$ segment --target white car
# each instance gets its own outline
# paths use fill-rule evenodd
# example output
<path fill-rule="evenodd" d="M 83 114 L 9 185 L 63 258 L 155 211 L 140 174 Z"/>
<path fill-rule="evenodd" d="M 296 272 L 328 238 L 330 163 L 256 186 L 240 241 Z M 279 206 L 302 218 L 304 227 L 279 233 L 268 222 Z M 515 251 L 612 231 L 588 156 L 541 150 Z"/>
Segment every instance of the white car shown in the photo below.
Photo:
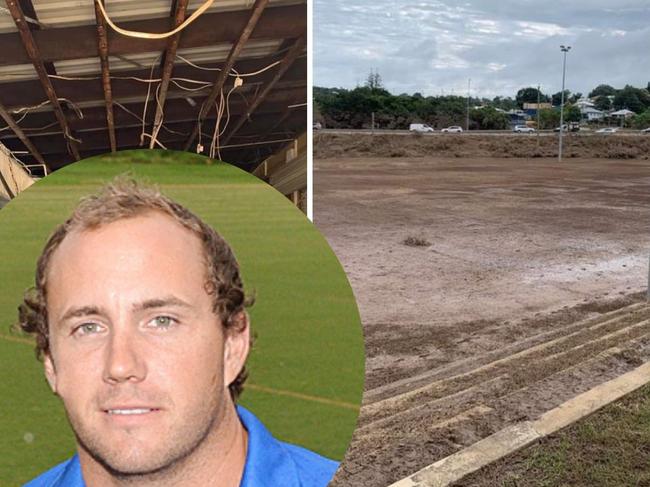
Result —
<path fill-rule="evenodd" d="M 446 133 L 462 133 L 463 131 L 462 127 L 458 126 L 449 126 L 451 127 L 443 128 L 441 131 L 441 132 Z"/>
<path fill-rule="evenodd" d="M 516 125 L 513 130 L 514 132 L 519 133 L 534 133 L 535 129 L 531 127 L 529 127 L 525 125 Z"/>
<path fill-rule="evenodd" d="M 617 132 L 618 130 L 618 128 L 614 127 L 605 127 L 607 128 L 602 128 L 596 131 L 597 134 L 613 134 Z"/>
<path fill-rule="evenodd" d="M 642 130 L 641 129 L 641 133 L 643 133 L 650 134 L 650 127 L 647 128 Z"/>
<path fill-rule="evenodd" d="M 413 132 L 422 133 L 434 132 L 433 128 L 425 124 L 410 124 L 409 127 L 409 131 Z"/>

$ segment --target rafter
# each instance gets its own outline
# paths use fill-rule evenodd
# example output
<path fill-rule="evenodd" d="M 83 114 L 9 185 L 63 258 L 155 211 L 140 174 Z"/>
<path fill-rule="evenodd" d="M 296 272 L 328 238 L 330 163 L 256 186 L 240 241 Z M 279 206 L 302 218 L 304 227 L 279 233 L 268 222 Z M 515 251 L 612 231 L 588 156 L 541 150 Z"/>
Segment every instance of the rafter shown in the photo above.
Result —
<path fill-rule="evenodd" d="M 107 24 L 98 6 L 97 2 L 93 2 L 95 7 L 95 11 L 97 30 L 98 54 L 99 54 L 102 74 L 102 81 L 106 110 L 106 119 L 109 137 L 111 152 L 116 152 L 117 146 L 115 131 L 113 107 L 113 100 L 108 55 L 109 50 L 108 46 L 107 29 Z"/>
<path fill-rule="evenodd" d="M 287 52 L 273 78 L 257 96 L 251 104 L 247 112 L 239 118 L 222 142 L 226 146 L 232 137 L 243 125 L 250 116 L 266 98 L 276 84 L 282 77 L 304 49 L 306 40 L 304 36 L 296 40 L 291 49 Z"/>
<path fill-rule="evenodd" d="M 258 109 L 259 112 L 280 114 L 291 101 L 297 96 L 304 95 L 305 85 L 298 87 L 281 85 L 276 85 L 276 89 L 270 94 L 263 106 Z M 70 126 L 76 133 L 81 133 L 89 129 L 106 130 L 106 113 L 104 101 L 97 99 L 94 106 L 87 106 L 83 108 L 84 118 L 71 121 Z M 62 133 L 51 111 L 31 112 L 21 125 L 24 132 L 32 138 L 46 133 Z M 196 109 L 189 105 L 184 98 L 169 95 L 165 107 L 165 117 L 164 124 L 173 123 L 180 120 L 196 122 Z M 138 121 L 144 110 L 144 99 L 140 98 L 120 104 L 135 114 L 131 114 L 118 106 L 114 106 L 114 120 L 116 129 L 126 124 L 137 123 L 141 126 L 141 120 Z M 232 97 L 230 105 L 231 117 L 235 118 L 247 110 L 249 104 L 241 97 Z M 1 132 L 0 139 L 11 138 L 16 136 L 10 132 Z M 187 134 L 191 132 L 192 126 Z"/>
<path fill-rule="evenodd" d="M 76 141 L 73 140 L 66 118 L 63 112 L 57 96 L 52 85 L 40 54 L 39 49 L 33 38 L 32 33 L 26 22 L 22 9 L 16 0 L 7 0 L 6 3 L 9 10 L 19 31 L 24 48 L 38 75 L 39 79 L 46 94 L 51 103 L 58 121 L 67 139 L 69 150 L 77 161 L 80 158 Z"/>
<path fill-rule="evenodd" d="M 168 39 L 167 48 L 165 52 L 160 89 L 156 106 L 156 110 L 152 132 L 153 137 L 151 138 L 149 147 L 154 149 L 155 139 L 162 123 L 163 119 L 163 111 L 167 95 L 169 84 L 178 46 L 181 36 L 180 32 Z M 184 21 L 188 2 L 188 0 L 176 0 L 176 5 L 173 28 L 179 26 Z"/>
<path fill-rule="evenodd" d="M 42 156 L 36 148 L 15 121 L 11 115 L 1 103 L 0 105 L 0 115 L 17 136 L 23 143 L 35 159 L 40 163 L 45 165 L 50 170 Z"/>
<path fill-rule="evenodd" d="M 197 124 L 185 144 L 184 150 L 188 150 L 198 133 L 200 125 L 212 108 L 217 98 L 221 93 L 226 80 L 237 59 L 256 26 L 269 0 L 256 0 L 247 23 L 242 30 L 236 42 L 232 47 L 226 60 L 214 83 L 212 91 L 202 105 L 199 115 Z"/>
<path fill-rule="evenodd" d="M 63 151 L 65 148 L 60 131 L 49 131 L 38 133 L 30 133 L 23 131 L 38 148 L 40 152 L 47 160 L 47 156 Z M 181 141 L 180 148 L 194 126 L 195 119 L 192 115 L 188 117 L 165 121 L 165 127 L 170 130 L 161 130 L 159 139 L 163 141 L 174 135 L 179 136 Z M 93 125 L 78 131 L 84 137 L 83 152 L 94 148 L 104 147 L 110 151 L 108 139 L 105 135 L 105 126 Z M 121 124 L 116 124 L 116 134 L 120 144 L 120 149 L 131 140 L 139 140 L 141 132 L 141 124 L 135 118 L 123 119 Z M 260 121 L 258 131 L 277 119 L 283 108 L 277 105 L 265 108 L 263 113 L 258 113 L 256 119 Z M 21 150 L 22 144 L 13 133 L 0 136 L 0 142 L 13 150 Z M 242 142 L 253 141 L 257 142 L 259 138 L 243 135 L 232 142 L 237 145 Z M 215 122 L 215 118 L 207 120 L 204 130 L 204 134 L 211 132 Z"/>
<path fill-rule="evenodd" d="M 281 115 L 276 122 L 272 124 L 268 130 L 260 136 L 260 140 L 263 140 L 269 137 L 273 133 L 275 129 L 283 124 L 288 118 L 299 110 L 306 110 L 307 106 L 302 104 L 306 96 L 306 92 L 299 97 L 294 99 L 286 106 Z M 299 106 L 293 106 L 295 105 L 301 105 Z"/>
<path fill-rule="evenodd" d="M 31 79 L 22 81 L 4 82 L 0 91 L 0 100 L 8 109 L 37 105 L 44 100 L 39 79 Z M 104 106 L 104 93 L 101 79 L 96 79 L 85 81 L 69 81 L 50 78 L 53 86 L 59 97 L 71 99 L 79 105 L 93 100 L 101 100 L 101 105 Z M 111 83 L 114 102 L 123 100 L 136 96 L 144 98 L 146 87 L 143 92 L 143 83 L 130 80 L 112 79 Z M 174 66 L 173 77 L 190 78 L 212 84 L 214 80 L 214 72 L 198 70 L 183 63 L 179 63 Z M 306 59 L 300 58 L 285 76 L 281 85 L 285 85 L 290 81 L 296 85 L 306 86 Z M 262 68 L 278 58 L 270 56 L 269 57 L 241 60 L 236 65 L 238 72 L 253 72 Z M 256 83 L 264 84 L 271 80 L 273 73 L 271 69 L 250 79 L 239 89 L 243 92 L 250 90 L 262 90 L 252 85 Z M 167 98 L 180 97 L 191 97 L 200 102 L 209 91 L 188 93 L 170 84 Z M 148 79 L 150 75 L 150 66 L 142 70 L 121 71 L 113 74 L 121 77 L 130 76 Z M 202 64 L 207 67 L 221 67 L 222 61 Z M 198 109 L 194 108 L 195 116 Z"/>

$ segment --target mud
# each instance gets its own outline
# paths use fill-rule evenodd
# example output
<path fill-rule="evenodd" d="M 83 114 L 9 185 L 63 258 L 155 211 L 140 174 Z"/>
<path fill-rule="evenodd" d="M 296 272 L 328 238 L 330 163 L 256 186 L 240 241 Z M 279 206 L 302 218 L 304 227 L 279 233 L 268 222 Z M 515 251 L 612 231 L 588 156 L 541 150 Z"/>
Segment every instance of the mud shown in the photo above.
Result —
<path fill-rule="evenodd" d="M 650 310 L 644 304 L 650 249 L 650 165 L 642 159 L 579 158 L 564 163 L 542 158 L 417 157 L 392 158 L 344 157 L 314 160 L 315 222 L 327 237 L 347 272 L 359 304 L 366 338 L 367 356 L 366 393 L 358 430 L 334 486 L 387 485 L 516 421 L 533 418 L 581 392 L 650 360 Z M 430 246 L 404 245 L 407 240 L 425 240 Z"/>
<path fill-rule="evenodd" d="M 440 157 L 543 158 L 558 157 L 558 134 L 523 135 L 503 134 L 483 135 L 465 134 L 394 134 L 378 133 L 374 135 L 362 132 L 355 134 L 336 134 L 324 132 L 314 134 L 314 157 L 319 159 L 345 157 Z M 645 134 L 605 135 L 568 133 L 564 137 L 563 157 L 569 158 L 648 159 L 650 154 L 650 136 Z"/>

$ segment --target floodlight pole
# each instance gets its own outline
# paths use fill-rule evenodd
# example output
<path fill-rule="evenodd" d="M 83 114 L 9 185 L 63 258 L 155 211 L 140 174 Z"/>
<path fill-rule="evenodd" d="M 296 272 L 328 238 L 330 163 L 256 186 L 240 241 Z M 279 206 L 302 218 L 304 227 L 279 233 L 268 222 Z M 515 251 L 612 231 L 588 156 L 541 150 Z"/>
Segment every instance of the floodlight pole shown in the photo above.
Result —
<path fill-rule="evenodd" d="M 563 54 L 563 75 L 562 80 L 561 103 L 561 114 L 560 123 L 559 140 L 559 144 L 558 161 L 561 162 L 562 160 L 562 154 L 563 132 L 564 130 L 563 125 L 564 97 L 565 89 L 566 67 L 566 60 L 568 51 L 571 49 L 571 46 L 567 46 L 561 45 L 560 47 Z"/>
<path fill-rule="evenodd" d="M 470 92 L 471 78 L 468 78 L 468 89 L 467 100 L 466 119 L 466 131 L 469 131 L 469 121 L 470 101 Z"/>
<path fill-rule="evenodd" d="M 536 111 L 537 125 L 536 129 L 537 133 L 537 147 L 539 150 L 540 142 L 540 128 L 541 130 L 540 121 L 540 86 L 538 83 L 537 92 L 537 107 Z"/>
<path fill-rule="evenodd" d="M 648 287 L 646 291 L 646 295 L 645 296 L 646 300 L 650 301 L 650 259 L 648 259 Z"/>

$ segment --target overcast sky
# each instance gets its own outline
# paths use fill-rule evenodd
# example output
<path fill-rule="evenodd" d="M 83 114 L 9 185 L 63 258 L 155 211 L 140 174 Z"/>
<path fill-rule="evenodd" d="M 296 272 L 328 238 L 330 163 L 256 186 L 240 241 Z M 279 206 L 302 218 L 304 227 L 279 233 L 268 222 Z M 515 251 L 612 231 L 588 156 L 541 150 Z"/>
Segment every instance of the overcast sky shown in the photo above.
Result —
<path fill-rule="evenodd" d="M 316 86 L 353 88 L 363 84 L 371 69 L 380 72 L 385 88 L 394 94 L 419 92 L 425 95 L 453 94 L 466 96 L 469 77 L 472 96 L 514 96 L 520 87 L 541 85 L 543 93 L 560 92 L 562 79 L 562 55 L 559 45 L 566 44 L 573 46 L 567 57 L 567 89 L 586 94 L 598 84 L 605 83 L 621 89 L 626 84 L 644 88 L 650 80 L 650 0 L 572 0 L 568 1 L 514 0 L 425 1 L 383 0 L 314 0 L 314 82 Z"/>

